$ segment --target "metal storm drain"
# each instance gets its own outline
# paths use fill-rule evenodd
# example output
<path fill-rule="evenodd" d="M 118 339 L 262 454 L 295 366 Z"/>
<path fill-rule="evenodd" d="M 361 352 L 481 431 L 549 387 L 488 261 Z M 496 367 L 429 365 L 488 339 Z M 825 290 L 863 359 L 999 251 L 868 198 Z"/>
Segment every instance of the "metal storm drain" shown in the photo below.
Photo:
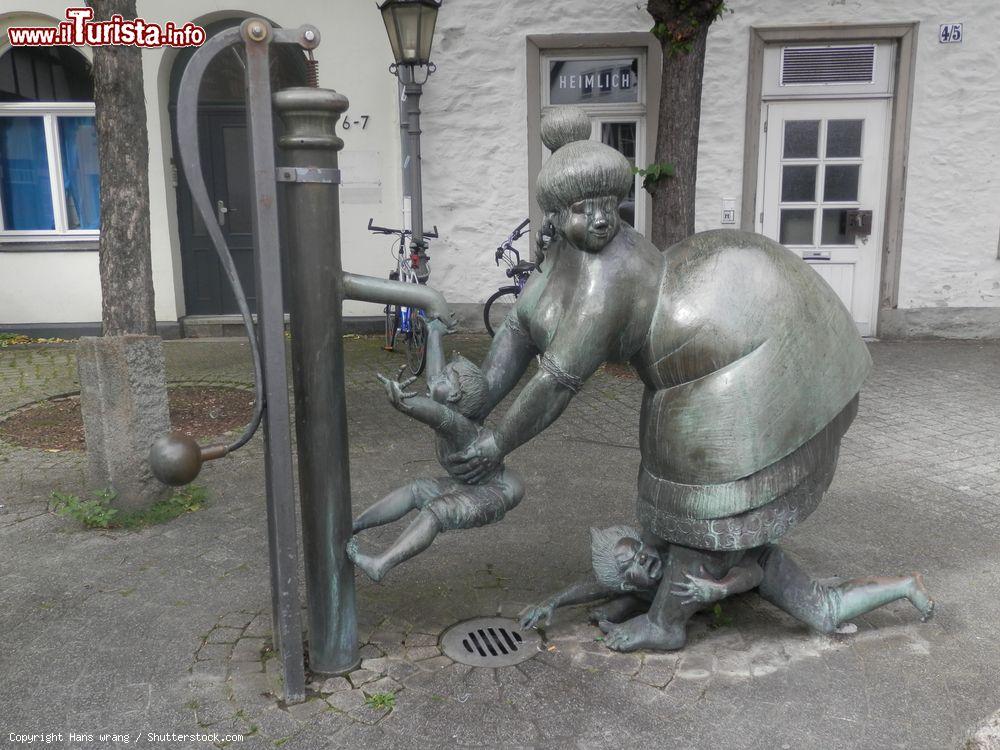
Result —
<path fill-rule="evenodd" d="M 452 626 L 443 634 L 440 644 L 443 653 L 455 661 L 467 665 L 483 667 L 496 667 L 509 666 L 523 662 L 537 654 L 540 638 L 534 630 L 522 630 L 514 620 L 493 617 L 474 619 L 458 623 Z"/>

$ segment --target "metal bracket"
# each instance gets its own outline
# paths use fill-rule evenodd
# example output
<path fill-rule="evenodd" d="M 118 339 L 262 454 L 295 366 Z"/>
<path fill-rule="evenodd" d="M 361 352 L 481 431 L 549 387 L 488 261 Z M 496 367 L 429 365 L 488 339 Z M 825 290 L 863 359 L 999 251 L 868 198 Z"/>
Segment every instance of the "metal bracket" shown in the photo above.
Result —
<path fill-rule="evenodd" d="M 332 168 L 294 167 L 277 167 L 276 172 L 276 181 L 283 182 L 336 184 L 341 184 L 341 170 Z"/>

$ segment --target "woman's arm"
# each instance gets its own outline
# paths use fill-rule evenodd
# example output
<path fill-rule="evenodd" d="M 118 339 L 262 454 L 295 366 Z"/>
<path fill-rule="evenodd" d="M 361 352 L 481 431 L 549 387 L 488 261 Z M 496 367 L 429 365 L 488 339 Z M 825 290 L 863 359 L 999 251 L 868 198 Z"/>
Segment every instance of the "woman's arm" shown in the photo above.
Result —
<path fill-rule="evenodd" d="M 521 327 L 519 323 L 508 324 L 506 320 L 496 332 L 489 350 L 481 366 L 487 385 L 487 397 L 479 416 L 480 420 L 484 419 L 492 410 L 514 387 L 526 371 L 531 361 L 539 353 L 528 334 Z M 508 314 L 508 319 L 517 320 L 516 308 Z"/>
<path fill-rule="evenodd" d="M 449 470 L 467 483 L 476 483 L 499 467 L 503 457 L 541 432 L 558 418 L 586 379 L 604 362 L 603 351 L 587 352 L 579 352 L 571 367 L 566 367 L 548 352 L 540 358 L 540 370 L 526 385 L 494 431 L 484 429 L 475 443 L 464 451 L 449 457 Z"/>

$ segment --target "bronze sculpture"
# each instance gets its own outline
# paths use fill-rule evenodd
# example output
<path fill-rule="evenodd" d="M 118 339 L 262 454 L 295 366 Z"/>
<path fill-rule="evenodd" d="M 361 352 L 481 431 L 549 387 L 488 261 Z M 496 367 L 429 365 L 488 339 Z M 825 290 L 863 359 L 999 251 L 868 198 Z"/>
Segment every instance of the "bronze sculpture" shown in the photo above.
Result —
<path fill-rule="evenodd" d="M 515 386 L 536 356 L 540 367 L 493 430 L 484 427 L 471 446 L 442 459 L 450 474 L 470 484 L 490 479 L 500 469 L 504 457 L 554 422 L 586 380 L 605 362 L 631 362 L 645 386 L 641 412 L 637 513 L 643 532 L 638 549 L 621 540 L 620 558 L 658 560 L 653 573 L 601 621 L 610 648 L 671 650 L 685 645 L 687 619 L 711 601 L 759 586 L 761 594 L 809 625 L 829 632 L 845 618 L 905 596 L 928 618 L 934 609 L 919 576 L 861 579 L 830 585 L 812 580 L 774 543 L 815 509 L 833 478 L 841 439 L 857 413 L 858 393 L 872 362 L 848 312 L 827 283 L 794 253 L 761 235 L 720 229 L 694 235 L 662 252 L 618 217 L 619 206 L 634 178 L 626 158 L 608 146 L 589 141 L 589 121 L 584 113 L 558 107 L 542 127 L 542 139 L 553 152 L 537 178 L 538 200 L 544 211 L 545 259 L 496 335 L 481 367 L 486 393 L 475 419 L 480 423 Z M 607 597 L 611 579 L 574 586 L 523 615 L 527 624 L 549 617 L 554 605 Z"/>
<path fill-rule="evenodd" d="M 765 545 L 747 551 L 721 578 L 715 578 L 703 569 L 697 574 L 685 573 L 686 581 L 674 583 L 670 593 L 683 598 L 682 604 L 701 606 L 756 588 L 762 597 L 802 622 L 823 633 L 831 633 L 848 620 L 890 602 L 906 598 L 920 613 L 923 622 L 933 615 L 934 603 L 929 596 L 919 573 L 895 577 L 863 577 L 847 580 L 814 580 L 804 573 L 792 557 L 776 545 Z M 665 565 L 660 551 L 644 540 L 638 530 L 625 525 L 603 530 L 591 529 L 593 575 L 558 592 L 541 603 L 524 609 L 519 616 L 523 627 L 550 625 L 555 608 L 607 599 L 603 606 L 590 612 L 589 619 L 610 634 L 606 642 L 609 648 L 619 649 L 621 633 L 613 626 L 648 610 L 656 595 Z"/>
<path fill-rule="evenodd" d="M 794 254 L 763 236 L 723 230 L 699 233 L 662 252 L 618 219 L 616 208 L 634 179 L 625 158 L 605 145 L 581 140 L 583 117 L 561 113 L 557 125 L 542 128 L 546 145 L 554 151 L 538 176 L 538 199 L 555 234 L 542 269 L 530 281 L 482 364 L 488 385 L 487 412 L 508 393 L 537 354 L 542 365 L 493 432 L 486 430 L 472 447 L 451 458 L 459 475 L 472 482 L 492 470 L 504 456 L 553 423 L 586 379 L 605 361 L 631 361 L 645 386 L 641 415 L 641 460 L 637 498 L 638 517 L 645 534 L 666 550 L 663 578 L 649 611 L 617 625 L 606 624 L 609 646 L 619 650 L 680 648 L 686 640 L 685 623 L 705 603 L 684 592 L 694 577 L 719 581 L 746 557 L 758 554 L 813 511 L 832 480 L 841 439 L 857 412 L 857 396 L 871 361 L 851 318 L 830 287 Z"/>
<path fill-rule="evenodd" d="M 379 582 L 391 568 L 425 550 L 442 531 L 475 527 L 497 522 L 524 497 L 524 485 L 519 476 L 501 464 L 475 484 L 466 483 L 451 476 L 437 479 L 419 479 L 395 490 L 364 511 L 353 523 L 354 534 L 368 528 L 393 522 L 416 510 L 418 516 L 388 549 L 377 555 L 362 552 L 356 535 L 347 545 L 347 556 L 372 579 Z M 428 322 L 427 363 L 428 398 L 405 390 L 416 378 L 400 382 L 379 376 L 395 409 L 434 428 L 439 460 L 470 445 L 479 435 L 481 419 L 473 422 L 485 399 L 485 382 L 482 372 L 471 362 L 458 354 L 445 364 L 441 338 L 447 333 L 447 325 L 437 318 Z"/>

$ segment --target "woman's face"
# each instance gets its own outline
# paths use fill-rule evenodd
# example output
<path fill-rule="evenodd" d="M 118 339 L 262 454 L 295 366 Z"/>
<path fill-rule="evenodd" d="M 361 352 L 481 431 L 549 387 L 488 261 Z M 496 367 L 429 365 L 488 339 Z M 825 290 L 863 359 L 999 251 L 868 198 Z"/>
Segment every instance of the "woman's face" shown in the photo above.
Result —
<path fill-rule="evenodd" d="M 565 217 L 561 233 L 577 248 L 586 252 L 596 253 L 603 249 L 617 233 L 620 225 L 618 211 L 619 199 L 613 195 L 582 200 L 571 205 Z"/>

